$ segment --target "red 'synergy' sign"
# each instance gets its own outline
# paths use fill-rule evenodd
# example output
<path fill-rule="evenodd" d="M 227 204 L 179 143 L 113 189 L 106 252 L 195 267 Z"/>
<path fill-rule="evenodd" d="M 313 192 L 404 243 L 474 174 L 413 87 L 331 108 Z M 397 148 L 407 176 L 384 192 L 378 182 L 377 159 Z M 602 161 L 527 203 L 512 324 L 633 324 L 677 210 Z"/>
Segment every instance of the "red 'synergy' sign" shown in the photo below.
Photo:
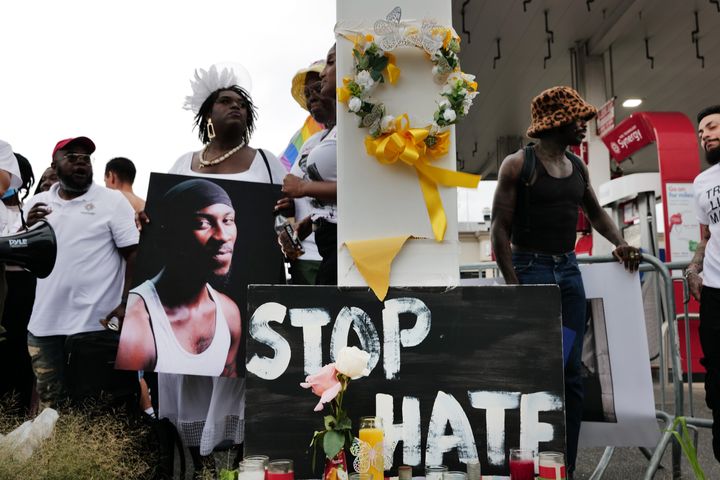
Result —
<path fill-rule="evenodd" d="M 636 117 L 630 116 L 601 138 L 608 148 L 612 157 L 619 163 L 637 151 L 654 141 L 654 137 L 652 131 L 643 121 L 641 117 Z"/>

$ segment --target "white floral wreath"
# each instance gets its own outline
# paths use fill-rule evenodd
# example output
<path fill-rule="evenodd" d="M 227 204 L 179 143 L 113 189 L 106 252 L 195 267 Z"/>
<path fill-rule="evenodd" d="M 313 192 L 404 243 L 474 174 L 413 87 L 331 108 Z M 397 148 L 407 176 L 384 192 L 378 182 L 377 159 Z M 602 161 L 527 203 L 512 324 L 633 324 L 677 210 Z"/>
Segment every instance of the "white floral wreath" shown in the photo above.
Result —
<path fill-rule="evenodd" d="M 439 192 L 439 186 L 477 188 L 479 176 L 438 167 L 431 164 L 433 160 L 443 157 L 449 152 L 450 142 L 449 127 L 455 124 L 467 114 L 478 91 L 474 76 L 463 73 L 460 69 L 458 56 L 460 39 L 451 27 L 439 26 L 435 21 L 401 22 L 401 10 L 396 6 L 385 19 L 376 21 L 373 28 L 374 35 L 337 26 L 336 32 L 353 41 L 354 74 L 343 78 L 343 85 L 338 88 L 338 100 L 360 119 L 360 126 L 369 130 L 364 142 L 367 153 L 383 164 L 390 165 L 399 161 L 415 168 L 435 239 L 438 243 L 444 240 L 447 224 L 447 219 Z M 443 84 L 432 121 L 425 127 L 411 127 L 407 113 L 396 116 L 388 114 L 383 104 L 372 100 L 372 92 L 381 83 L 395 84 L 400 74 L 392 51 L 399 46 L 415 47 L 423 50 L 433 64 L 432 73 L 437 84 Z"/>
<path fill-rule="evenodd" d="M 348 109 L 360 119 L 360 127 L 365 127 L 374 139 L 393 132 L 398 128 L 398 117 L 388 114 L 383 103 L 373 101 L 372 93 L 379 83 L 395 84 L 400 73 L 391 51 L 400 46 L 410 46 L 423 49 L 433 64 L 432 73 L 435 82 L 443 85 L 432 121 L 427 128 L 428 134 L 424 141 L 428 148 L 433 148 L 440 139 L 438 135 L 467 115 L 477 93 L 477 85 L 473 76 L 461 72 L 459 63 L 460 39 L 452 28 L 441 26 L 431 20 L 423 20 L 419 28 L 416 24 L 400 21 L 401 11 L 397 6 L 385 19 L 376 21 L 373 29 L 375 34 L 355 35 L 349 37 L 354 41 L 353 54 L 355 75 L 343 78 L 343 87 L 338 87 L 338 100 L 347 105 Z"/>

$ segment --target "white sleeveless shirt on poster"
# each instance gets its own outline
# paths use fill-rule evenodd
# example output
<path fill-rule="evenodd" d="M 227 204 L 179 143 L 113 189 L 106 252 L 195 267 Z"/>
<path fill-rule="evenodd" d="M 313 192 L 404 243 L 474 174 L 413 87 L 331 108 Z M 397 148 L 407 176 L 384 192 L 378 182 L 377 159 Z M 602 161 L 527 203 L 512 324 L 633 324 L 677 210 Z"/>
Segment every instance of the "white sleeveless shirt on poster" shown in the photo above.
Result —
<path fill-rule="evenodd" d="M 154 284 L 151 280 L 147 280 L 130 292 L 143 298 L 149 315 L 156 346 L 156 364 L 155 371 L 196 375 L 219 376 L 223 373 L 231 342 L 230 330 L 226 320 L 216 291 L 208 283 L 207 287 L 210 297 L 215 304 L 215 325 L 213 338 L 207 349 L 200 353 L 196 354 L 187 351 L 176 338 Z"/>

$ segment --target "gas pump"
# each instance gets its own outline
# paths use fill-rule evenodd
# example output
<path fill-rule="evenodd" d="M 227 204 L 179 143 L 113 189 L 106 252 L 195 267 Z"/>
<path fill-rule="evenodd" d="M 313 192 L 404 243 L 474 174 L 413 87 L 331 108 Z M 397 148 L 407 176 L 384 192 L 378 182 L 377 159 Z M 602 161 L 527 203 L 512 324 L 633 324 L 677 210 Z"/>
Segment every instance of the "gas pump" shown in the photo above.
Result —
<path fill-rule="evenodd" d="M 661 250 L 657 240 L 658 233 L 656 211 L 656 206 L 661 197 L 660 173 L 637 173 L 616 178 L 599 186 L 597 192 L 600 205 L 611 210 L 610 215 L 615 221 L 623 236 L 630 245 L 641 248 L 643 252 L 658 257 Z M 659 300 L 657 296 L 657 281 L 654 274 L 643 274 L 642 291 L 649 351 L 651 360 L 656 359 L 662 349 L 657 333 L 659 328 L 658 320 L 663 317 L 658 310 Z"/>
<path fill-rule="evenodd" d="M 606 208 L 611 208 L 611 217 L 615 220 L 625 239 L 631 244 L 654 256 L 659 256 L 660 249 L 657 240 L 657 231 L 656 206 L 661 197 L 661 182 L 659 173 L 639 173 L 619 177 L 599 186 L 598 191 L 598 199 L 601 205 Z"/>
<path fill-rule="evenodd" d="M 638 112 L 629 116 L 602 137 L 613 159 L 619 164 L 636 152 L 653 144 L 657 150 L 659 173 L 645 173 L 629 175 L 617 178 L 600 186 L 598 192 L 600 204 L 613 208 L 614 217 L 632 245 L 633 236 L 639 237 L 636 246 L 640 246 L 647 252 L 658 257 L 660 252 L 656 240 L 658 231 L 655 210 L 656 200 L 662 199 L 664 230 L 665 261 L 691 261 L 700 238 L 699 226 L 695 215 L 692 182 L 700 172 L 700 162 L 697 139 L 694 126 L 684 114 L 676 112 Z M 705 372 L 699 361 L 702 356 L 697 330 L 698 322 L 690 320 L 691 354 L 693 372 Z M 682 284 L 676 281 L 674 285 L 676 310 L 676 315 L 684 314 L 683 291 Z M 686 371 L 685 332 L 684 320 L 679 320 L 678 326 L 683 368 Z M 691 314 L 699 313 L 699 305 L 694 299 L 688 306 Z M 648 335 L 651 342 L 655 335 Z"/>

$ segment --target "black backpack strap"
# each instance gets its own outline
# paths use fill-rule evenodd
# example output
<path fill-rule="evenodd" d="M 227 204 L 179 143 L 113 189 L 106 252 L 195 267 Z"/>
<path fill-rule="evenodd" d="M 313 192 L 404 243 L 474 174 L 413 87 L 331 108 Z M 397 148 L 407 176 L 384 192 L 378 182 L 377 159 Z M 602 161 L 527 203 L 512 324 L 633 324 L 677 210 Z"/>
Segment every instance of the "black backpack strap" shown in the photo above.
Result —
<path fill-rule="evenodd" d="M 524 147 L 524 158 L 523 165 L 520 176 L 520 181 L 518 187 L 518 204 L 523 204 L 522 217 L 520 223 L 522 229 L 526 232 L 530 232 L 530 215 L 529 215 L 531 203 L 531 184 L 535 170 L 537 160 L 532 143 Z"/>
<path fill-rule="evenodd" d="M 531 184 L 532 177 L 534 173 L 536 166 L 537 159 L 534 150 L 532 143 L 524 147 L 524 159 L 523 166 L 521 172 L 520 179 L 524 186 L 529 187 Z"/>
<path fill-rule="evenodd" d="M 273 177 L 269 163 L 266 155 L 262 149 L 258 149 L 258 150 L 261 155 L 263 159 L 268 173 L 268 177 L 271 185 L 274 185 Z"/>
<path fill-rule="evenodd" d="M 585 189 L 589 188 L 589 181 L 587 177 L 585 167 L 584 169 L 584 164 L 583 160 L 572 152 L 568 150 L 565 152 L 565 156 L 573 163 L 575 168 L 579 171 L 582 179 L 585 185 Z"/>

